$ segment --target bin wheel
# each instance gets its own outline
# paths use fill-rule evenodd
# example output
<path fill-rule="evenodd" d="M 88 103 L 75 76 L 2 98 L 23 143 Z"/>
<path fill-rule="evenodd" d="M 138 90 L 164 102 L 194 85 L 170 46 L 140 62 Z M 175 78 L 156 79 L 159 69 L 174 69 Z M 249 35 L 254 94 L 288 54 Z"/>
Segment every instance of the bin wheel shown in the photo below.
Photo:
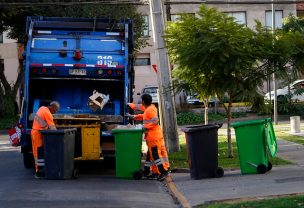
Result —
<path fill-rule="evenodd" d="M 261 164 L 257 166 L 257 171 L 259 174 L 263 174 L 267 172 L 267 168 L 266 165 L 262 164 Z"/>
<path fill-rule="evenodd" d="M 224 169 L 221 167 L 217 167 L 215 170 L 215 177 L 217 177 L 218 178 L 223 176 L 224 174 Z"/>
<path fill-rule="evenodd" d="M 79 176 L 79 170 L 78 169 L 74 169 L 72 174 L 72 178 L 77 179 Z"/>
<path fill-rule="evenodd" d="M 268 162 L 267 171 L 270 171 L 272 168 L 272 163 L 270 162 Z"/>
<path fill-rule="evenodd" d="M 142 171 L 135 171 L 133 174 L 133 178 L 136 180 L 141 180 L 143 175 Z"/>

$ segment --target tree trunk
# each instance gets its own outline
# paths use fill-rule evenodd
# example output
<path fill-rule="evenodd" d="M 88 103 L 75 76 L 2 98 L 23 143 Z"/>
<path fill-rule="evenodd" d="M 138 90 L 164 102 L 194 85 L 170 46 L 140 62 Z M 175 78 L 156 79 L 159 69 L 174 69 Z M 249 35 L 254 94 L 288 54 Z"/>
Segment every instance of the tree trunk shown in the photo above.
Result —
<path fill-rule="evenodd" d="M 18 76 L 14 84 L 10 85 L 5 75 L 4 68 L 3 64 L 0 64 L 0 97 L 2 98 L 0 101 L 0 115 L 1 117 L 10 116 L 15 116 L 16 113 L 18 113 L 18 107 L 16 102 L 16 98 L 18 90 L 23 80 L 24 74 L 24 70 L 22 67 L 22 60 L 19 60 L 19 65 Z"/>
<path fill-rule="evenodd" d="M 229 100 L 227 112 L 227 132 L 228 148 L 228 156 L 229 158 L 233 158 L 233 151 L 231 135 L 231 128 L 232 112 L 231 114 L 232 106 L 232 102 L 230 98 Z"/>

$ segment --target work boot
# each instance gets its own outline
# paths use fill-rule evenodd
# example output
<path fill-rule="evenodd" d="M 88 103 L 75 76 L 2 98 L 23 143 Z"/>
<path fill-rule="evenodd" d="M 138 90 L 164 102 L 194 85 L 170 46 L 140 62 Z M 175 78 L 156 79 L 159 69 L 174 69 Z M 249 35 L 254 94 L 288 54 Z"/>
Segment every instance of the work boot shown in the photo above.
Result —
<path fill-rule="evenodd" d="M 144 176 L 143 180 L 144 179 L 151 180 L 157 180 L 160 175 L 156 173 L 151 173 L 151 174 Z"/>
<path fill-rule="evenodd" d="M 162 173 L 158 176 L 157 180 L 160 181 L 166 180 L 165 179 L 168 175 L 169 177 L 169 172 L 167 171 L 166 171 Z"/>
<path fill-rule="evenodd" d="M 35 173 L 35 177 L 36 179 L 40 179 L 45 178 L 45 176 L 44 172 L 39 172 L 39 171 Z"/>

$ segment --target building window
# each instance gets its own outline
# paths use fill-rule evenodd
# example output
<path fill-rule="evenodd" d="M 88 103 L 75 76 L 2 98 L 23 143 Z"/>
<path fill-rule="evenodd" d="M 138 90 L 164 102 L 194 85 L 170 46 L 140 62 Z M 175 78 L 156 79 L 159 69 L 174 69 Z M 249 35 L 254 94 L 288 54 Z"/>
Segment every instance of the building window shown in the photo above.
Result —
<path fill-rule="evenodd" d="M 0 43 L 3 43 L 3 33 L 1 33 L 0 36 Z"/>
<path fill-rule="evenodd" d="M 247 26 L 247 23 L 246 12 L 226 12 L 227 15 L 233 17 L 234 17 L 235 21 L 236 22 L 240 24 L 242 24 L 246 26 Z"/>
<path fill-rule="evenodd" d="M 135 61 L 134 65 L 137 66 L 143 66 L 150 65 L 150 58 L 136 58 Z"/>
<path fill-rule="evenodd" d="M 304 17 L 304 10 L 297 10 L 297 17 Z"/>
<path fill-rule="evenodd" d="M 144 27 L 142 28 L 144 28 L 142 32 L 142 37 L 149 37 L 149 16 L 148 15 L 144 15 L 143 17 L 144 21 Z"/>
<path fill-rule="evenodd" d="M 282 27 L 283 11 L 282 10 L 276 11 L 275 12 L 275 28 L 282 28 Z M 266 20 L 265 24 L 266 26 L 271 28 L 272 26 L 272 11 L 266 11 Z"/>
<path fill-rule="evenodd" d="M 171 22 L 175 22 L 180 20 L 181 16 L 182 15 L 176 14 L 172 14 L 171 17 Z"/>

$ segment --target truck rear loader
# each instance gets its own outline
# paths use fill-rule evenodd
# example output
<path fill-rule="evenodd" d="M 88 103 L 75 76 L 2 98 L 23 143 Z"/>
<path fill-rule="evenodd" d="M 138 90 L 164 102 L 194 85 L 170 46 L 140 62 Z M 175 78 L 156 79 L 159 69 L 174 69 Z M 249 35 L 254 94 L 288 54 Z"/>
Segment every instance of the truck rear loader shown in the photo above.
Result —
<path fill-rule="evenodd" d="M 25 168 L 33 167 L 31 139 L 30 135 L 34 116 L 40 106 L 47 106 L 52 101 L 57 100 L 61 106 L 59 110 L 53 117 L 57 128 L 77 127 L 75 142 L 75 158 L 79 160 L 99 160 L 113 157 L 115 153 L 114 137 L 109 130 L 116 124 L 128 124 L 128 117 L 126 117 L 127 103 L 132 101 L 134 77 L 133 60 L 133 41 L 132 20 L 126 20 L 75 18 L 35 17 L 28 17 L 26 31 L 28 40 L 26 46 L 24 68 L 25 72 L 24 85 L 21 90 L 23 98 L 21 121 L 23 128 L 21 139 L 21 150 L 23 154 Z"/>

